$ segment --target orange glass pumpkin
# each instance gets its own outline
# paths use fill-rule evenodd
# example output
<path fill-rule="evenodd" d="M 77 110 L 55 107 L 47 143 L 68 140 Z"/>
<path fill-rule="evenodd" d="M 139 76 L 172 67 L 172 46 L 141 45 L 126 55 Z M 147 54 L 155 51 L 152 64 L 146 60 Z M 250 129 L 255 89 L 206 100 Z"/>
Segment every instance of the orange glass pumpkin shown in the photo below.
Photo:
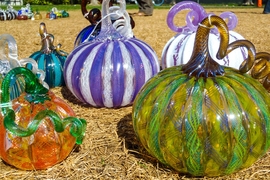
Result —
<path fill-rule="evenodd" d="M 34 74 L 30 70 L 20 67 L 11 70 L 6 76 L 2 84 L 2 98 L 1 96 L 2 113 L 0 117 L 0 156 L 5 162 L 18 168 L 23 170 L 46 169 L 64 160 L 70 153 L 76 143 L 81 145 L 85 130 L 86 120 L 75 118 L 75 114 L 71 107 L 61 99 L 57 97 L 50 91 L 42 86 Z M 26 88 L 25 92 L 11 102 L 9 100 L 9 88 L 10 80 L 16 78 L 17 75 L 25 77 Z"/>

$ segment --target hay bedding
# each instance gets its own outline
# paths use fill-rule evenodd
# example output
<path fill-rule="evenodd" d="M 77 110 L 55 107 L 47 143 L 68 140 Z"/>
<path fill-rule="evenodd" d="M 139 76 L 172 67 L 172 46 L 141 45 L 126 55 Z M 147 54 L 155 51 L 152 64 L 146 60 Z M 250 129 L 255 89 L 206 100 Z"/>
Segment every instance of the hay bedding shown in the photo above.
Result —
<path fill-rule="evenodd" d="M 0 161 L 0 179 L 97 179 L 188 179 L 192 177 L 179 174 L 173 170 L 159 163 L 146 152 L 136 138 L 132 127 L 131 116 L 132 106 L 118 109 L 94 108 L 79 102 L 69 91 L 66 87 L 60 87 L 52 89 L 58 96 L 66 100 L 67 103 L 72 106 L 78 117 L 86 119 L 88 123 L 86 136 L 83 143 L 80 147 L 76 147 L 66 160 L 46 170 L 38 171 L 21 171 Z M 71 17 L 63 19 L 53 20 L 45 19 L 45 12 L 42 12 L 43 19 L 35 21 L 28 20 L 24 21 L 17 20 L 0 22 L 0 34 L 7 33 L 11 34 L 17 40 L 19 59 L 28 57 L 34 52 L 40 49 L 40 38 L 38 31 L 40 22 L 45 22 L 49 33 L 52 33 L 55 37 L 55 45 L 61 42 L 63 51 L 70 53 L 73 48 L 73 44 L 78 33 L 90 23 L 82 17 L 81 11 L 69 11 Z M 230 9 L 237 15 L 239 22 L 236 31 L 252 42 L 253 42 L 258 51 L 263 51 L 270 52 L 269 38 L 270 34 L 269 21 L 270 15 L 261 14 L 263 8 L 253 8 L 249 9 Z M 134 31 L 135 36 L 149 44 L 157 53 L 160 59 L 162 50 L 165 44 L 175 33 L 170 30 L 166 24 L 166 18 L 168 10 L 154 10 L 154 15 L 151 17 L 134 17 L 136 24 Z M 260 160 L 250 167 L 232 175 L 213 179 L 270 179 L 270 157 L 268 153 Z M 224 11 L 229 11 L 229 9 L 207 9 L 207 12 L 212 12 L 218 15 Z M 177 16 L 177 23 L 184 24 L 185 11 Z M 202 177 L 199 179 L 212 179 L 210 178 Z M 135 12 L 138 10 L 129 10 L 129 12 Z"/>

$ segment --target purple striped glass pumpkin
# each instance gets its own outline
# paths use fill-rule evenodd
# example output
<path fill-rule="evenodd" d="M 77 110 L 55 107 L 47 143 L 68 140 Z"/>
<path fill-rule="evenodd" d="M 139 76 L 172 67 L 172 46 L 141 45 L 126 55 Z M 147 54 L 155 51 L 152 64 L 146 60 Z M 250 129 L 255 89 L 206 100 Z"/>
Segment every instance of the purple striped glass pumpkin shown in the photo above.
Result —
<path fill-rule="evenodd" d="M 102 13 L 103 19 L 100 33 L 96 38 L 89 42 L 84 43 L 74 49 L 68 56 L 64 66 L 64 77 L 66 85 L 73 94 L 81 101 L 96 107 L 111 107 L 116 108 L 126 106 L 131 104 L 140 89 L 145 83 L 147 80 L 159 72 L 159 65 L 157 56 L 154 50 L 146 43 L 138 39 L 123 36 L 113 27 L 110 18 L 107 16 L 109 7 L 109 0 L 105 0 L 102 4 Z"/>
<path fill-rule="evenodd" d="M 182 1 L 173 6 L 170 10 L 167 17 L 167 23 L 170 29 L 176 32 L 177 34 L 169 40 L 163 48 L 161 60 L 162 68 L 166 68 L 187 63 L 191 56 L 193 50 L 196 32 L 197 29 L 201 20 L 212 14 L 207 14 L 203 8 L 198 3 L 189 1 Z M 216 58 L 220 41 L 220 36 L 216 29 L 213 27 L 209 35 L 209 53 L 219 64 L 236 68 L 238 69 L 240 65 L 248 56 L 246 48 L 239 48 L 223 58 L 221 61 Z M 240 40 L 245 38 L 233 30 L 237 24 L 237 18 L 235 14 L 230 12 L 224 12 L 220 14 L 220 17 L 224 19 L 228 19 L 227 25 L 229 29 L 229 43 Z M 174 25 L 174 19 L 177 13 L 186 9 L 192 10 L 186 15 L 186 26 L 181 27 Z"/>

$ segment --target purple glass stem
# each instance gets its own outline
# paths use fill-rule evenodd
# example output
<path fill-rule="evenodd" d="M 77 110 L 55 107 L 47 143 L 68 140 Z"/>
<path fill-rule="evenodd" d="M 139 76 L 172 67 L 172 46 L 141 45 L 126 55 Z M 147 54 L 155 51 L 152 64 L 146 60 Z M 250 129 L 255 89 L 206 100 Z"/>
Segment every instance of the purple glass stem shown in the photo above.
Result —
<path fill-rule="evenodd" d="M 199 3 L 188 1 L 182 1 L 173 6 L 170 10 L 167 17 L 167 24 L 170 29 L 176 32 L 181 33 L 185 31 L 186 30 L 195 32 L 197 29 L 200 22 L 206 17 L 213 14 L 214 13 L 211 13 L 207 14 L 203 7 L 198 4 Z M 229 30 L 233 30 L 236 26 L 238 22 L 238 20 L 235 14 L 231 12 L 224 12 L 220 14 L 220 17 L 224 19 L 225 21 L 227 18 L 227 25 Z M 187 10 L 186 9 L 192 10 L 191 11 L 187 13 L 186 20 L 186 26 L 176 26 L 174 22 L 174 18 L 176 14 L 183 10 Z M 210 31 L 214 32 L 212 33 L 217 33 L 216 29 L 214 29 Z"/>
<path fill-rule="evenodd" d="M 188 27 L 188 28 L 192 28 L 190 30 L 196 31 L 198 24 L 207 14 L 203 7 L 201 6 L 197 3 L 189 1 L 183 1 L 174 5 L 170 10 L 167 17 L 167 24 L 170 29 L 176 32 L 181 32 Z M 188 13 L 186 18 L 187 24 L 187 26 L 181 26 L 179 27 L 174 24 L 174 18 L 176 14 L 185 9 L 189 9 L 192 11 Z"/>
<path fill-rule="evenodd" d="M 237 17 L 234 13 L 230 12 L 224 12 L 220 14 L 220 17 L 225 20 L 228 19 L 227 25 L 229 30 L 233 30 L 237 25 L 238 21 Z"/>

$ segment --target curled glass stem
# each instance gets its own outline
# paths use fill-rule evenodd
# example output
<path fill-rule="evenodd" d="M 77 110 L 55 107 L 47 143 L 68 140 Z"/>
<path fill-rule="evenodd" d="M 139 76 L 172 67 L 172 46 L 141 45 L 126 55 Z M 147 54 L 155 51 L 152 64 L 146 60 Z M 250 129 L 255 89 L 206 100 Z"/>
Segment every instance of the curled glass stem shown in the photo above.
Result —
<path fill-rule="evenodd" d="M 61 50 L 61 44 L 58 44 L 56 47 L 53 45 L 54 41 L 54 36 L 51 34 L 47 33 L 47 31 L 45 23 L 42 22 L 41 24 L 40 22 L 39 33 L 41 37 L 41 40 L 42 46 L 40 51 L 44 53 L 45 54 L 49 54 L 53 52 L 54 51 L 56 51 L 59 55 L 63 56 L 67 56 L 68 54 L 62 51 Z"/>
<path fill-rule="evenodd" d="M 69 117 L 65 118 L 62 120 L 56 113 L 51 110 L 45 110 L 41 111 L 34 117 L 32 121 L 28 126 L 27 128 L 23 128 L 15 123 L 15 113 L 13 110 L 9 109 L 6 114 L 4 118 L 4 124 L 5 128 L 17 136 L 22 137 L 26 137 L 30 136 L 36 132 L 39 127 L 40 123 L 47 117 L 49 117 L 49 118 L 54 125 L 55 131 L 59 133 L 63 132 L 67 126 L 70 126 L 70 132 L 72 136 L 76 138 L 76 142 L 77 144 L 81 144 L 85 133 L 86 126 L 86 122 L 84 119 L 80 119 L 73 117 Z"/>
<path fill-rule="evenodd" d="M 90 19 L 89 16 L 90 13 L 87 11 L 86 7 L 88 3 L 91 3 L 91 0 L 82 0 L 81 3 L 81 10 L 84 17 L 88 20 L 89 20 L 90 24 L 92 22 L 88 19 Z"/>
<path fill-rule="evenodd" d="M 91 24 L 94 25 L 101 19 L 101 11 L 99 9 L 95 8 L 94 8 L 90 10 L 88 14 L 88 19 Z"/>
<path fill-rule="evenodd" d="M 228 54 L 232 51 L 238 48 L 242 47 L 246 48 L 248 53 L 248 57 L 243 61 L 239 68 L 239 70 L 241 73 L 245 73 L 249 71 L 251 68 L 253 66 L 256 54 L 256 50 L 254 46 L 250 41 L 246 40 L 238 40 L 229 44 L 227 50 L 227 54 Z"/>
<path fill-rule="evenodd" d="M 242 63 L 239 68 L 240 73 L 247 73 L 251 75 L 254 79 L 258 79 L 267 90 L 270 91 L 270 54 L 265 52 L 262 52 L 256 53 L 256 50 L 254 46 L 250 41 L 246 40 L 239 40 L 232 43 L 228 45 L 227 53 L 229 53 L 235 49 L 242 47 L 246 48 L 248 52 L 248 57 Z"/>
<path fill-rule="evenodd" d="M 123 36 L 113 27 L 112 22 L 110 16 L 111 15 L 109 11 L 109 6 L 110 0 L 103 0 L 102 3 L 102 18 L 100 21 L 100 22 L 102 21 L 101 25 L 101 29 L 99 34 L 98 34 L 94 40 L 95 41 L 104 41 L 108 40 L 117 39 L 117 40 L 123 38 Z M 120 10 L 116 12 L 116 15 L 123 14 L 123 6 L 118 9 Z"/>
<path fill-rule="evenodd" d="M 2 89 L 1 103 L 6 103 L 10 101 L 9 93 L 9 89 L 11 81 L 16 78 L 17 75 L 21 75 L 24 76 L 25 84 L 25 92 L 31 94 L 44 94 L 48 92 L 48 89 L 43 86 L 43 85 L 39 83 L 39 80 L 36 75 L 32 73 L 32 71 L 26 68 L 21 67 L 17 67 L 15 68 L 10 70 L 5 77 L 2 83 L 1 91 Z M 1 109 L 3 110 L 4 113 L 5 111 L 5 109 Z"/>
<path fill-rule="evenodd" d="M 15 40 L 14 37 L 8 34 L 3 34 L 1 35 L 0 36 L 0 60 L 9 60 L 10 65 L 13 69 L 13 67 L 18 67 L 20 65 L 18 60 L 17 49 L 17 45 Z M 8 45 L 8 53 L 6 56 L 6 45 Z"/>
<path fill-rule="evenodd" d="M 63 56 L 68 56 L 68 53 L 65 52 L 61 50 L 61 46 L 63 45 L 59 44 L 55 47 L 56 52 L 60 55 Z"/>
<path fill-rule="evenodd" d="M 206 17 L 210 15 L 214 15 L 211 13 L 207 13 L 201 5 L 195 2 L 189 1 L 183 1 L 174 5 L 170 10 L 167 17 L 167 24 L 170 29 L 178 33 L 181 33 L 185 31 L 190 31 L 195 32 L 199 26 L 199 23 Z M 235 14 L 231 12 L 224 12 L 220 14 L 220 17 L 224 19 L 224 20 L 227 19 L 228 25 L 227 23 L 228 27 L 229 30 L 233 30 L 236 26 L 238 22 L 237 18 Z M 184 26 L 178 26 L 174 23 L 176 22 L 174 19 L 179 12 L 185 10 L 191 10 L 187 13 L 186 18 L 186 25 Z M 219 32 L 214 28 L 210 30 L 215 34 Z"/>
<path fill-rule="evenodd" d="M 54 49 L 53 45 L 54 37 L 52 34 L 48 34 L 47 31 L 45 23 L 42 22 L 41 24 L 40 22 L 39 33 L 41 37 L 41 41 L 42 45 L 40 52 L 41 51 L 46 54 L 52 53 L 50 52 Z"/>
<path fill-rule="evenodd" d="M 229 35 L 228 30 L 226 24 L 223 19 L 215 15 L 209 15 L 208 17 L 203 20 L 198 28 L 195 39 L 194 47 L 192 55 L 188 63 L 184 64 L 182 68 L 184 72 L 190 76 L 203 77 L 207 78 L 208 77 L 213 77 L 217 75 L 220 75 L 224 73 L 224 68 L 217 63 L 210 55 L 208 47 L 208 41 L 209 35 L 211 28 L 216 27 L 220 33 L 220 45 L 219 49 L 217 53 L 217 59 L 221 59 L 225 57 L 227 53 L 227 48 L 229 41 Z"/>
<path fill-rule="evenodd" d="M 39 81 L 45 88 L 49 89 L 49 88 L 48 84 L 44 81 L 45 79 L 45 72 L 43 70 L 39 69 L 37 63 L 34 59 L 30 58 L 24 58 L 20 60 L 21 67 L 25 67 L 29 64 L 31 64 L 32 68 L 31 71 L 39 77 Z"/>
<path fill-rule="evenodd" d="M 173 6 L 170 10 L 167 17 L 167 24 L 170 29 L 176 32 L 180 32 L 179 33 L 183 32 L 187 28 L 192 31 L 196 31 L 198 24 L 207 14 L 203 8 L 197 3 L 190 1 L 182 1 L 184 2 L 180 2 Z M 186 21 L 187 25 L 185 26 L 180 27 L 176 25 L 175 26 L 174 20 L 175 16 L 181 11 L 186 9 L 191 10 L 187 15 L 186 17 Z"/>
<path fill-rule="evenodd" d="M 259 80 L 267 91 L 270 92 L 270 54 L 265 52 L 258 52 L 260 53 L 256 53 L 256 55 L 255 60 L 253 65 L 249 71 L 248 73 L 254 78 Z"/>
<path fill-rule="evenodd" d="M 68 117 L 63 119 L 63 125 L 65 129 L 68 126 L 70 126 L 70 132 L 72 136 L 76 138 L 76 143 L 78 144 L 82 144 L 83 139 L 85 134 L 86 128 L 86 121 L 84 119 L 80 119 L 72 117 Z"/>

